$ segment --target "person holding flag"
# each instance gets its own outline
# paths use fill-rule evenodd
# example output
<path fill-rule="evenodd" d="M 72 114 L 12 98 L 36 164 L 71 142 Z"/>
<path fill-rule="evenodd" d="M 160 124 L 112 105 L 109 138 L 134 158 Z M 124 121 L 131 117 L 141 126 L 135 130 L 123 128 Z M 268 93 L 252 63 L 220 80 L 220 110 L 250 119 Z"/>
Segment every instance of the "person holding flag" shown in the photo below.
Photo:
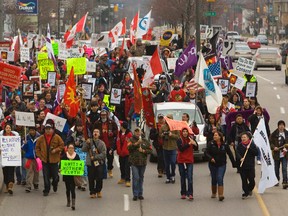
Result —
<path fill-rule="evenodd" d="M 236 160 L 239 160 L 241 164 L 240 165 L 240 173 L 242 184 L 242 189 L 244 193 L 242 195 L 242 199 L 245 199 L 249 197 L 247 196 L 252 196 L 252 192 L 255 186 L 255 156 L 256 158 L 258 152 L 255 143 L 253 142 L 251 133 L 247 132 L 243 132 L 241 135 L 241 141 L 238 145 L 236 151 Z"/>

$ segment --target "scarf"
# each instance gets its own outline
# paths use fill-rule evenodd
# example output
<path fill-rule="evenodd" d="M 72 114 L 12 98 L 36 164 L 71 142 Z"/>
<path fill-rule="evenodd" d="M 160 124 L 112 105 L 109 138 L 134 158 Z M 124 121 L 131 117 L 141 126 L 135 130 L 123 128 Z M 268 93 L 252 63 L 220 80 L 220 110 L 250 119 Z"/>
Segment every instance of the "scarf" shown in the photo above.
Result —
<path fill-rule="evenodd" d="M 71 155 L 67 152 L 66 151 L 66 155 L 69 160 L 73 160 L 76 156 L 76 152 L 72 152 L 74 153 Z"/>

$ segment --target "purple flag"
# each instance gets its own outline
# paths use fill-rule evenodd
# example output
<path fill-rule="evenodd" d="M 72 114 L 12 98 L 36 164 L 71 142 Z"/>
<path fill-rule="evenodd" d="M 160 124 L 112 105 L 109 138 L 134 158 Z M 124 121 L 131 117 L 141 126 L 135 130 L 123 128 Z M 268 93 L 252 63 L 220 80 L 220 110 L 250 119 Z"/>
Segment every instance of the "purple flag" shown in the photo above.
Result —
<path fill-rule="evenodd" d="M 233 69 L 232 58 L 229 56 L 223 56 L 221 55 L 220 59 L 221 63 L 221 67 L 226 70 L 230 70 Z"/>
<path fill-rule="evenodd" d="M 183 52 L 179 58 L 177 59 L 176 63 L 175 72 L 174 74 L 178 77 L 179 77 L 188 69 L 196 65 L 197 63 L 197 53 L 195 45 L 195 41 L 192 41 L 189 45 Z"/>

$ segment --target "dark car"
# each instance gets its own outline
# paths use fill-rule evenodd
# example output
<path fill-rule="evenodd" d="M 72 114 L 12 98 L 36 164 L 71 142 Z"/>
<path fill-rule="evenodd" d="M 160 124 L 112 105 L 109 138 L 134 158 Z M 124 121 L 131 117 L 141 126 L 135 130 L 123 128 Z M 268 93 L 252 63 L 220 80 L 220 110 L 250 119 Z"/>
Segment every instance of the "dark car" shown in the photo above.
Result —
<path fill-rule="evenodd" d="M 286 64 L 286 60 L 288 52 L 288 43 L 285 43 L 281 44 L 279 48 L 280 48 L 281 52 L 280 53 L 282 57 L 282 64 Z"/>

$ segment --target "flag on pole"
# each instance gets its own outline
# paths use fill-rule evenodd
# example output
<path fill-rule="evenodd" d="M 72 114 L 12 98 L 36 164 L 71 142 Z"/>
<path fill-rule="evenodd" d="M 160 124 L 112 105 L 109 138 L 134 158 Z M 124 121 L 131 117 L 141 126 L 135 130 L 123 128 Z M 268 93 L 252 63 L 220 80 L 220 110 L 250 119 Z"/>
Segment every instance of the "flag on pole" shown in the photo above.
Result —
<path fill-rule="evenodd" d="M 261 118 L 253 135 L 253 139 L 255 144 L 257 145 L 260 150 L 261 154 L 261 171 L 262 173 L 261 178 L 259 182 L 258 189 L 258 193 L 264 193 L 265 189 L 268 188 L 275 186 L 278 182 L 278 180 L 275 174 L 274 166 L 274 162 L 272 154 L 270 147 L 269 138 L 267 134 L 264 118 Z"/>
<path fill-rule="evenodd" d="M 213 35 L 213 37 L 209 40 L 210 46 L 211 44 L 211 48 L 210 50 L 206 52 L 205 57 L 204 55 L 205 60 L 207 60 L 213 57 L 217 56 L 217 43 L 218 39 L 219 31 Z"/>
<path fill-rule="evenodd" d="M 18 29 L 18 35 L 14 37 L 14 62 L 17 62 L 20 58 L 20 50 L 23 43 L 21 35 L 20 29 Z M 12 46 L 13 48 L 13 45 Z"/>
<path fill-rule="evenodd" d="M 126 31 L 126 17 L 124 18 L 111 29 L 108 35 L 109 35 L 109 36 L 112 40 L 112 44 L 111 49 L 113 49 L 117 47 L 118 45 L 118 37 L 122 35 L 125 35 Z"/>
<path fill-rule="evenodd" d="M 138 75 L 136 71 L 136 66 L 132 63 L 134 79 L 134 112 L 138 114 L 140 114 L 143 107 L 142 94 L 141 85 L 139 80 Z"/>
<path fill-rule="evenodd" d="M 139 13 L 138 11 L 132 20 L 130 26 L 130 40 L 133 45 L 135 44 L 136 40 L 136 34 L 139 18 Z"/>
<path fill-rule="evenodd" d="M 146 34 L 148 32 L 150 24 L 151 18 L 151 14 L 152 10 L 150 10 L 139 22 L 137 26 L 136 38 L 142 38 L 142 36 Z"/>
<path fill-rule="evenodd" d="M 48 51 L 48 58 L 52 60 L 54 64 L 54 68 L 56 69 L 57 68 L 57 64 L 56 59 L 54 55 L 54 53 L 52 45 L 50 31 L 50 27 L 48 23 L 47 30 L 46 45 L 47 53 Z"/>
<path fill-rule="evenodd" d="M 162 65 L 160 59 L 158 48 L 159 47 L 157 47 L 154 52 L 150 60 L 150 64 L 153 74 L 155 75 L 159 74 L 163 72 Z"/>
<path fill-rule="evenodd" d="M 187 84 L 186 88 L 188 88 L 186 89 L 192 88 L 199 92 L 205 90 L 205 89 L 196 82 L 194 76 Z"/>
<path fill-rule="evenodd" d="M 66 39 L 65 37 L 66 43 L 66 47 L 69 48 L 72 46 L 74 38 L 75 38 L 76 34 L 77 33 L 82 32 L 84 29 L 88 13 L 88 11 L 72 28 L 69 32 L 70 33 L 66 33 L 65 35 Z"/>
<path fill-rule="evenodd" d="M 176 62 L 175 73 L 176 76 L 180 77 L 187 69 L 192 67 L 196 65 L 197 63 L 197 53 L 195 45 L 195 41 L 193 40 L 189 45 L 183 52 L 177 60 Z"/>
<path fill-rule="evenodd" d="M 230 70 L 233 69 L 233 64 L 232 64 L 233 62 L 231 57 L 229 56 L 225 56 L 221 55 L 220 58 L 221 63 L 221 67 L 226 70 Z"/>
<path fill-rule="evenodd" d="M 207 108 L 209 113 L 211 114 L 215 114 L 217 109 L 221 104 L 222 100 L 222 94 L 220 89 L 213 78 L 211 73 L 208 67 L 205 62 L 205 60 L 202 53 L 199 54 L 199 59 L 195 73 L 195 81 L 202 86 L 205 90 Z"/>

